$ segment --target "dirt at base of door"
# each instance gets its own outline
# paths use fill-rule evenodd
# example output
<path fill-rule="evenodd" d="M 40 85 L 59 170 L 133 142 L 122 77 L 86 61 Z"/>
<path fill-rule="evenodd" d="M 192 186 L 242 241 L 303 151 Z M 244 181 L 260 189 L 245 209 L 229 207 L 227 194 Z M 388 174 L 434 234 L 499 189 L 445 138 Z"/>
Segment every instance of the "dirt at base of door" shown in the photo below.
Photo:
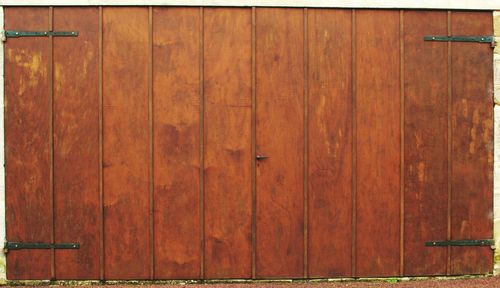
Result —
<path fill-rule="evenodd" d="M 125 288 L 138 285 L 142 287 L 172 287 L 187 286 L 187 288 L 269 288 L 273 287 L 314 288 L 327 288 L 348 287 L 352 288 L 371 287 L 414 287 L 418 288 L 449 287 L 459 288 L 466 287 L 500 287 L 500 276 L 483 276 L 485 277 L 462 278 L 452 278 L 444 279 L 440 278 L 418 279 L 405 280 L 388 278 L 383 280 L 353 280 L 349 279 L 344 281 L 319 282 L 311 281 L 298 283 L 296 282 L 289 282 L 245 283 L 228 283 L 206 284 L 188 284 L 179 282 L 175 284 L 164 284 L 144 285 L 144 283 L 132 282 L 128 284 L 94 285 L 83 285 L 79 284 L 71 285 L 64 283 L 53 285 L 22 285 L 22 282 L 14 281 L 8 287 L 39 287 L 43 286 L 56 287 L 72 287 L 70 286 L 101 288 Z"/>

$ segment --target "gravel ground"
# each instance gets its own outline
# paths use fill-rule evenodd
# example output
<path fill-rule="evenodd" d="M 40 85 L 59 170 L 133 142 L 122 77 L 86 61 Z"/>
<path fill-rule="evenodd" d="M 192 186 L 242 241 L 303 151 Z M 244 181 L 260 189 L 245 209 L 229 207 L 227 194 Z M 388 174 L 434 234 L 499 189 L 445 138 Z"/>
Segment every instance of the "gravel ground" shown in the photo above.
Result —
<path fill-rule="evenodd" d="M 372 287 L 392 287 L 396 288 L 403 287 L 414 287 L 418 288 L 437 287 L 443 288 L 450 287 L 456 288 L 473 287 L 491 287 L 500 288 L 500 276 L 487 276 L 485 277 L 462 278 L 454 279 L 432 279 L 402 280 L 390 279 L 385 280 L 355 281 L 350 280 L 348 281 L 319 282 L 295 283 L 274 282 L 248 283 L 235 284 L 231 283 L 205 284 L 157 284 L 153 285 L 143 284 L 124 284 L 102 285 L 82 285 L 82 283 L 75 285 L 79 287 L 100 288 L 129 288 L 132 286 L 149 287 L 153 288 L 170 287 L 201 288 L 269 288 L 273 287 L 282 288 L 330 288 L 347 287 L 351 288 Z M 41 287 L 69 287 L 73 285 L 46 285 Z M 12 286 L 3 286 L 6 287 L 20 287 L 19 282 Z M 40 288 L 41 286 L 24 285 L 24 287 L 36 287 Z"/>

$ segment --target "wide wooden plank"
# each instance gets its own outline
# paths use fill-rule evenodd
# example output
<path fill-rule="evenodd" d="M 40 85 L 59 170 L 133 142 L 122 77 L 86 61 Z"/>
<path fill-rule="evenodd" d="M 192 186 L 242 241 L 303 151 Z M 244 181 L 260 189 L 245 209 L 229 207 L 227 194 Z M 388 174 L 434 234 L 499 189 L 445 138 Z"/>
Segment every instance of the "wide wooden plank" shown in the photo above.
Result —
<path fill-rule="evenodd" d="M 357 155 L 356 164 L 357 194 L 356 264 L 356 276 L 390 276 L 399 274 L 400 209 L 400 97 L 399 26 L 399 11 L 381 10 L 358 10 L 356 14 L 356 87 Z"/>
<path fill-rule="evenodd" d="M 271 157 L 257 163 L 256 206 L 256 277 L 261 278 L 271 278 L 275 277 L 296 278 L 303 277 L 303 264 L 304 240 L 303 231 L 304 219 L 303 215 L 304 137 L 304 109 L 303 16 L 303 9 L 264 8 L 256 10 L 256 86 L 256 137 L 257 153 Z"/>
<path fill-rule="evenodd" d="M 404 137 L 405 141 L 404 170 L 405 227 L 404 240 L 404 275 L 434 275 L 446 273 L 447 257 L 447 247 L 438 248 L 426 247 L 423 244 L 427 241 L 447 239 L 447 192 L 448 188 L 447 168 L 448 162 L 447 149 L 447 115 L 448 106 L 447 96 L 447 47 L 445 43 L 423 41 L 424 35 L 447 35 L 447 12 L 413 11 L 404 11 L 404 74 L 405 116 Z"/>
<path fill-rule="evenodd" d="M 49 180 L 49 116 L 48 64 L 49 54 L 49 38 L 13 38 L 5 43 L 5 124 L 6 190 L 6 229 L 8 241 L 35 242 L 50 243 L 52 230 L 51 195 Z M 7 279 L 49 279 L 51 275 L 51 250 L 12 250 L 7 255 Z M 12 30 L 48 30 L 48 8 L 6 8 L 5 13 L 5 28 Z"/>
<path fill-rule="evenodd" d="M 252 160 L 251 137 L 251 9 L 214 8 L 204 10 L 204 69 L 205 125 L 204 129 L 205 141 L 205 272 L 206 278 L 251 278 L 251 260 L 252 251 L 251 234 L 252 205 L 251 174 Z"/>
<path fill-rule="evenodd" d="M 81 248 L 77 250 L 56 250 L 56 279 L 97 279 L 99 275 L 99 186 L 98 151 L 99 115 L 97 83 L 98 71 L 98 8 L 54 8 L 54 30 L 79 32 L 78 37 L 54 37 L 54 161 L 55 171 L 54 175 L 55 213 L 55 242 L 80 242 Z"/>
<path fill-rule="evenodd" d="M 492 50 L 488 44 L 468 43 L 452 43 L 452 109 L 453 113 L 452 124 L 452 174 L 451 235 L 452 239 L 492 239 L 492 188 L 493 138 L 492 134 L 493 120 L 492 98 L 493 88 Z M 453 247 L 451 253 L 451 274 L 482 274 L 491 272 L 493 252 L 489 247 Z M 453 12 L 451 16 L 451 29 L 452 35 L 492 35 L 492 12 Z"/>
<path fill-rule="evenodd" d="M 308 9 L 308 28 L 309 66 L 308 83 L 309 87 L 308 100 L 309 115 L 308 120 L 309 168 L 308 174 L 309 188 L 308 261 L 310 277 L 351 276 L 352 210 L 352 195 L 352 104 L 351 81 L 352 75 L 351 62 L 351 10 Z"/>
<path fill-rule="evenodd" d="M 155 277 L 159 279 L 194 279 L 200 277 L 200 199 L 199 171 L 200 167 L 200 125 L 199 62 L 200 18 L 199 8 L 155 8 L 153 13 L 154 41 L 153 62 L 154 80 L 153 86 L 154 96 L 154 188 L 155 210 L 154 220 L 155 250 Z"/>
<path fill-rule="evenodd" d="M 148 32 L 148 8 L 125 8 L 105 7 L 103 13 L 103 106 L 104 112 L 103 140 L 104 182 L 105 278 L 110 279 L 141 279 L 149 277 L 149 202 L 148 167 L 149 151 L 148 120 Z"/>

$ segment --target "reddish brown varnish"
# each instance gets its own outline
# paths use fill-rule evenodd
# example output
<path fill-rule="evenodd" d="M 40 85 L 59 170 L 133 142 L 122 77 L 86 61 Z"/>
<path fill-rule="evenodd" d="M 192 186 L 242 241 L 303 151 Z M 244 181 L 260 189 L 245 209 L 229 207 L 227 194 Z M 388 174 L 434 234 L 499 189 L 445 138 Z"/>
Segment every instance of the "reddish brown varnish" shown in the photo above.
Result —
<path fill-rule="evenodd" d="M 400 221 L 399 217 L 400 199 L 400 113 L 399 11 L 386 10 L 372 11 L 368 10 L 356 11 L 356 90 L 357 154 L 356 163 L 357 167 L 356 218 L 356 276 L 393 276 L 399 274 L 399 261 Z"/>
<path fill-rule="evenodd" d="M 200 277 L 200 236 L 199 205 L 200 129 L 199 53 L 200 17 L 198 8 L 153 8 L 153 22 L 154 58 L 153 62 L 154 80 L 153 84 L 154 114 L 154 147 L 155 245 L 155 274 L 157 279 L 195 279 Z"/>
<path fill-rule="evenodd" d="M 6 42 L 5 47 L 5 144 L 6 168 L 6 228 L 9 241 L 34 242 L 50 242 L 52 230 L 51 205 L 51 194 L 49 182 L 50 175 L 49 146 L 49 91 L 48 76 L 49 38 L 22 38 Z M 51 250 L 20 250 L 7 253 L 7 278 L 12 279 L 49 279 L 51 275 Z M 48 18 L 49 12 L 48 8 L 5 8 L 5 29 L 14 30 L 45 30 L 49 28 Z"/>
<path fill-rule="evenodd" d="M 351 80 L 352 76 L 351 59 L 351 10 L 326 10 L 308 9 L 309 47 L 308 104 L 309 114 L 308 118 L 309 182 L 309 224 L 308 261 L 310 277 L 333 277 L 351 274 L 351 228 L 352 208 L 351 204 L 352 170 L 352 105 Z"/>
<path fill-rule="evenodd" d="M 105 279 L 143 279 L 149 277 L 149 201 L 148 174 L 149 145 L 148 126 L 148 85 L 147 72 L 148 54 L 148 11 L 144 8 L 106 8 L 103 12 L 103 24 L 104 28 L 103 41 L 103 101 L 104 125 L 103 129 L 104 177 L 104 215 Z"/>
<path fill-rule="evenodd" d="M 421 41 L 425 35 L 447 35 L 447 12 L 430 12 L 404 11 L 404 81 L 405 121 L 404 126 L 405 150 L 405 185 L 404 190 L 405 194 L 404 275 L 442 275 L 446 273 L 447 255 L 447 247 L 431 248 L 424 246 L 424 242 L 436 240 L 445 240 L 447 236 L 447 185 L 448 181 L 447 168 L 447 112 L 448 108 L 447 99 L 447 43 Z"/>
<path fill-rule="evenodd" d="M 491 12 L 452 12 L 448 28 L 446 11 L 355 10 L 327 9 L 255 8 L 255 38 L 252 38 L 252 8 L 153 7 L 134 7 L 103 7 L 103 50 L 99 49 L 99 8 L 10 8 L 5 9 L 6 30 L 50 30 L 50 10 L 55 31 L 79 31 L 79 37 L 53 38 L 52 52 L 49 38 L 9 38 L 5 45 L 6 220 L 8 241 L 39 242 L 79 242 L 80 250 L 56 250 L 53 263 L 50 250 L 10 250 L 7 257 L 7 277 L 13 279 L 97 279 L 102 268 L 105 279 L 149 279 L 252 278 L 277 278 L 379 276 L 413 275 L 471 274 L 492 272 L 492 253 L 489 247 L 455 247 L 450 250 L 451 267 L 447 267 L 448 247 L 425 247 L 426 240 L 446 240 L 449 230 L 453 240 L 492 238 L 492 68 L 492 52 L 488 44 L 424 42 L 423 35 L 472 35 L 492 35 Z M 101 131 L 103 143 L 104 242 L 100 242 L 99 156 Z M 258 162 L 252 171 L 254 140 L 257 154 L 271 157 Z M 99 101 L 100 71 L 102 75 L 102 108 Z M 104 247 L 104 263 L 99 262 L 100 244 Z M 102 132 L 99 120 L 100 107 L 104 111 Z M 255 195 L 251 192 L 255 173 Z M 103 68 L 98 67 L 102 51 Z M 256 241 L 251 240 L 254 226 Z M 253 128 L 252 113 L 257 117 Z"/>
<path fill-rule="evenodd" d="M 204 87 L 205 174 L 205 274 L 207 278 L 251 278 L 251 195 L 251 31 L 251 9 L 225 9 L 204 9 Z"/>
<path fill-rule="evenodd" d="M 451 48 L 452 74 L 452 166 L 451 239 L 492 239 L 492 212 L 493 130 L 492 87 L 493 72 L 491 68 L 492 58 L 492 50 L 490 46 L 476 43 L 453 43 Z M 451 251 L 451 274 L 482 274 L 492 272 L 493 252 L 490 247 L 453 247 Z M 467 12 L 451 12 L 451 29 L 452 35 L 492 35 L 492 14 L 488 12 L 477 13 Z"/>
<path fill-rule="evenodd" d="M 98 134 L 99 130 L 98 117 L 98 63 L 98 8 L 54 8 L 54 30 L 79 31 L 79 37 L 54 37 L 54 169 L 55 219 L 55 242 L 80 242 L 81 248 L 77 250 L 56 250 L 56 279 L 95 279 L 99 277 L 99 232 L 98 219 L 99 215 Z"/>
<path fill-rule="evenodd" d="M 304 100 L 303 73 L 303 9 L 277 9 L 257 9 L 256 18 L 256 71 L 256 153 L 271 157 L 257 162 L 256 185 L 257 224 L 256 229 L 256 277 L 261 278 L 301 278 L 303 274 L 303 199 L 304 132 L 303 105 Z"/>

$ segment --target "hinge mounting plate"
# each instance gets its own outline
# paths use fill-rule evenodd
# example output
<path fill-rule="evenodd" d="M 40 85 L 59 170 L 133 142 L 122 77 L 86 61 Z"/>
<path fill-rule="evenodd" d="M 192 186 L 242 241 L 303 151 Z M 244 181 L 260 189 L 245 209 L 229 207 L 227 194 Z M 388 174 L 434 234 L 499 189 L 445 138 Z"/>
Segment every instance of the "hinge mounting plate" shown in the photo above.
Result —
<path fill-rule="evenodd" d="M 5 39 L 9 38 L 30 37 L 47 37 L 51 36 L 58 37 L 74 37 L 78 36 L 78 32 L 76 31 L 23 31 L 5 30 L 2 34 L 4 40 Z"/>
<path fill-rule="evenodd" d="M 489 246 L 494 247 L 495 243 L 493 239 L 488 239 L 472 240 L 469 239 L 465 240 L 449 240 L 435 241 L 431 241 L 425 242 L 425 246 L 441 247 L 448 246 Z"/>
<path fill-rule="evenodd" d="M 493 36 L 436 36 L 430 35 L 432 36 L 424 36 L 424 41 L 434 41 L 449 42 L 447 41 L 454 42 L 467 42 L 486 43 L 490 43 L 491 46 L 494 47 L 496 43 L 495 41 L 495 37 Z"/>
<path fill-rule="evenodd" d="M 10 242 L 6 241 L 4 245 L 4 250 L 6 251 L 11 250 L 34 249 L 79 249 L 81 244 L 77 243 L 51 243 L 29 242 Z"/>

